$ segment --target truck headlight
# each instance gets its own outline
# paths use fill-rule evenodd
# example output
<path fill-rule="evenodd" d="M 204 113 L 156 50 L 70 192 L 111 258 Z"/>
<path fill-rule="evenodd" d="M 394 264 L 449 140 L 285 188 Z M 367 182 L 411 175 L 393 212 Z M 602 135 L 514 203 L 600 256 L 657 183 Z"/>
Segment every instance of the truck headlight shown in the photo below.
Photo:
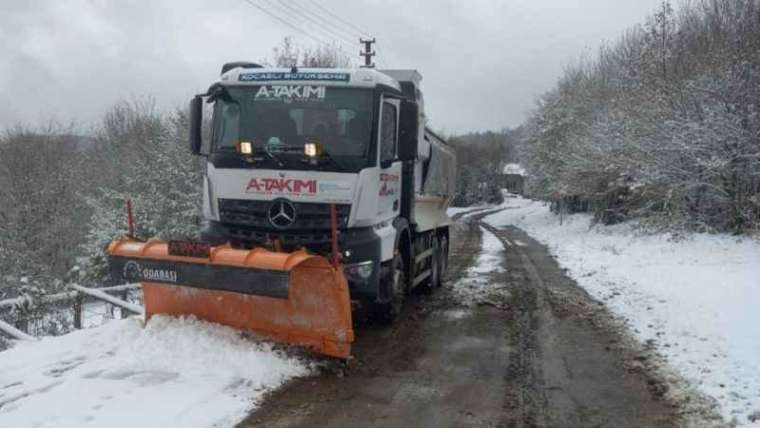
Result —
<path fill-rule="evenodd" d="M 311 142 L 304 144 L 304 155 L 310 158 L 321 157 L 325 155 L 325 147 L 320 143 Z"/>
<path fill-rule="evenodd" d="M 358 263 L 349 264 L 344 267 L 344 271 L 347 277 L 354 280 L 363 281 L 369 279 L 373 272 L 374 265 L 374 261 L 366 261 Z"/>
<path fill-rule="evenodd" d="M 245 142 L 240 142 L 238 145 L 238 152 L 244 155 L 249 155 L 253 154 L 253 146 L 251 142 L 243 141 Z"/>

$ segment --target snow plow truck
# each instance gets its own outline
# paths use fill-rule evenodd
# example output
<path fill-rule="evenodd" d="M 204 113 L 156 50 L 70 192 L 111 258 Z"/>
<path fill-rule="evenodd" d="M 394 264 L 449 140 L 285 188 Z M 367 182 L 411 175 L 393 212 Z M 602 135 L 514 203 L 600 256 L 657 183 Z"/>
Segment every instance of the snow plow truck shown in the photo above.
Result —
<path fill-rule="evenodd" d="M 348 358 L 354 337 L 352 309 L 360 308 L 391 322 L 399 315 L 405 296 L 416 289 L 432 290 L 440 285 L 448 264 L 450 219 L 446 214 L 455 186 L 455 154 L 442 138 L 427 129 L 419 73 L 413 70 L 264 68 L 255 63 L 237 62 L 223 65 L 220 80 L 190 102 L 190 150 L 207 159 L 203 183 L 203 213 L 205 223 L 200 242 L 143 242 L 129 237 L 115 241 L 109 247 L 112 276 L 143 284 L 146 320 L 155 314 L 189 315 L 260 334 L 275 340 L 302 346 L 332 357 Z M 204 110 L 211 110 L 211 121 L 203 121 Z"/>

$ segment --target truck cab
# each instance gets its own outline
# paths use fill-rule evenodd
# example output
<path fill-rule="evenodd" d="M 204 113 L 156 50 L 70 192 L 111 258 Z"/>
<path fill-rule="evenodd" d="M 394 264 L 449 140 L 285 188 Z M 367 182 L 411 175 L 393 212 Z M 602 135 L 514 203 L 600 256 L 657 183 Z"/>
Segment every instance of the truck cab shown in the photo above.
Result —
<path fill-rule="evenodd" d="M 419 73 L 412 70 L 379 71 L 374 69 L 298 69 L 264 68 L 252 63 L 233 63 L 224 65 L 220 80 L 191 102 L 190 142 L 192 151 L 207 158 L 203 187 L 203 212 L 205 224 L 201 239 L 213 244 L 227 243 L 240 248 L 264 247 L 289 251 L 301 248 L 323 256 L 331 253 L 331 205 L 336 213 L 340 255 L 353 300 L 380 310 L 391 318 L 399 312 L 403 296 L 417 286 L 432 288 L 439 284 L 447 262 L 449 217 L 445 214 L 453 191 L 453 153 L 438 136 L 426 129 Z M 202 140 L 204 103 L 211 108 L 210 137 Z"/>

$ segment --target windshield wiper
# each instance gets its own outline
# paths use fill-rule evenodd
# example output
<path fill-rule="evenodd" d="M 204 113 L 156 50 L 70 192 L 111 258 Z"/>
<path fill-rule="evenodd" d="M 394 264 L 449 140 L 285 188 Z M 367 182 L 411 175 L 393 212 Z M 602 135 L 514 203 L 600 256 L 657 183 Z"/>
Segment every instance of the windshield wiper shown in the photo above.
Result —
<path fill-rule="evenodd" d="M 281 168 L 285 167 L 285 163 L 283 162 L 281 158 L 280 158 L 272 152 L 269 148 L 264 148 L 264 152 L 269 158 L 277 163 L 280 168 Z"/>
<path fill-rule="evenodd" d="M 287 162 L 277 154 L 301 154 L 303 163 L 309 163 L 312 161 L 316 161 L 312 165 L 316 167 L 320 167 L 325 168 L 329 163 L 340 170 L 346 170 L 345 166 L 339 162 L 326 151 L 323 150 L 319 156 L 313 158 L 309 157 L 304 154 L 304 148 L 301 146 L 284 146 L 271 147 L 267 147 L 260 151 L 254 152 L 254 156 L 258 155 L 258 159 L 249 157 L 247 158 L 253 161 L 258 161 L 262 160 L 261 155 L 266 155 L 266 157 L 275 162 L 279 168 L 286 168 Z"/>
<path fill-rule="evenodd" d="M 268 159 L 275 162 L 277 166 L 281 168 L 285 167 L 285 162 L 278 156 L 267 149 L 255 151 L 250 154 L 243 154 L 236 150 L 232 148 L 223 148 L 221 151 L 233 153 L 237 154 L 239 157 L 249 163 L 258 163 Z"/>
<path fill-rule="evenodd" d="M 314 160 L 316 160 L 315 166 L 325 166 L 321 162 L 325 160 L 329 161 L 334 166 L 341 170 L 345 170 L 346 168 L 334 158 L 325 150 L 323 149 L 319 156 L 313 157 L 306 156 L 304 152 L 304 148 L 299 146 L 283 146 L 278 148 L 278 151 L 289 152 L 287 153 L 296 152 L 300 152 L 303 156 L 302 161 L 307 162 Z"/>
<path fill-rule="evenodd" d="M 341 170 L 345 170 L 346 168 L 333 157 L 325 150 L 323 150 L 320 156 L 316 158 L 317 162 L 318 166 L 319 164 L 322 160 L 326 160 L 333 164 L 336 167 Z"/>

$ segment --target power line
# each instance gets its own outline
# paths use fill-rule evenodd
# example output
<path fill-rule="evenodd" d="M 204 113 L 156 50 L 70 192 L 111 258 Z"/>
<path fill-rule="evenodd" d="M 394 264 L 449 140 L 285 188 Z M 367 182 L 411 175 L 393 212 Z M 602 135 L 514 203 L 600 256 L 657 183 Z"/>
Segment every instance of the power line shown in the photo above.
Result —
<path fill-rule="evenodd" d="M 340 43 L 331 43 L 323 39 L 323 34 L 314 34 L 306 30 L 297 24 L 281 16 L 282 10 L 273 8 L 274 5 L 267 3 L 263 0 L 259 3 L 252 0 L 244 0 L 245 2 L 263 12 L 281 23 L 294 30 L 305 35 L 320 45 L 322 45 L 336 49 L 349 58 L 354 58 L 341 45 Z M 288 15 L 287 11 L 284 15 Z"/>
<path fill-rule="evenodd" d="M 324 12 L 338 21 L 351 28 L 355 30 L 360 36 L 360 37 L 364 37 L 369 38 L 370 36 L 363 30 L 352 23 L 343 19 L 339 16 L 318 3 L 314 0 L 308 0 L 318 8 Z"/>
<path fill-rule="evenodd" d="M 278 14 L 281 18 L 286 17 L 293 23 L 295 23 L 302 29 L 311 30 L 312 34 L 319 36 L 320 40 L 333 41 L 333 44 L 337 44 L 340 48 L 344 47 L 345 40 L 341 39 L 336 39 L 336 35 L 324 30 L 322 25 L 315 25 L 299 14 L 294 12 L 289 6 L 275 0 L 258 0 L 263 4 L 268 5 L 270 12 Z M 329 43 L 322 43 L 328 45 L 332 45 Z M 346 53 L 344 49 L 340 49 Z"/>
<path fill-rule="evenodd" d="M 312 5 L 316 5 L 318 8 L 311 8 L 303 2 L 299 3 L 301 7 L 313 15 L 321 21 L 330 26 L 337 31 L 339 31 L 348 36 L 355 41 L 363 37 L 362 32 L 356 31 L 344 24 L 342 20 L 331 14 L 312 1 Z"/>
<path fill-rule="evenodd" d="M 286 1 L 278 0 L 280 5 L 303 20 L 307 20 L 310 24 L 306 25 L 315 25 L 318 30 L 320 30 L 334 38 L 341 40 L 349 44 L 355 43 L 355 41 L 348 39 L 343 35 L 334 30 L 330 24 L 324 25 L 324 21 L 320 22 L 315 19 L 306 12 L 290 5 Z"/>
<path fill-rule="evenodd" d="M 242 0 L 261 11 L 285 25 L 303 34 L 320 44 L 325 44 L 325 42 L 303 30 L 290 23 L 276 15 L 270 12 L 256 3 L 252 0 Z"/>

